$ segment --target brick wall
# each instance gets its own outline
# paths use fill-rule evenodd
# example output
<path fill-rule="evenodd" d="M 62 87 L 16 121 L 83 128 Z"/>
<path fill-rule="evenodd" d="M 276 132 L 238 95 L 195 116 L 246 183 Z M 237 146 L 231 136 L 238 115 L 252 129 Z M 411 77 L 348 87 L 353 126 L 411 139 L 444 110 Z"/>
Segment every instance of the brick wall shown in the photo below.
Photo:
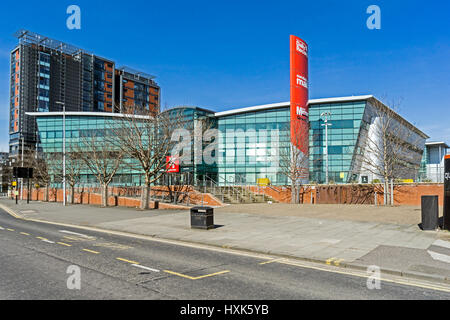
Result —
<path fill-rule="evenodd" d="M 108 206 L 115 206 L 132 207 L 139 208 L 141 202 L 139 197 L 128 197 L 124 195 L 126 193 L 124 188 L 112 188 L 108 201 Z M 201 205 L 202 201 L 204 205 L 215 206 L 223 206 L 223 203 L 212 195 L 208 193 L 200 193 L 190 187 L 186 187 L 178 192 L 189 192 L 189 204 L 196 205 Z M 86 188 L 84 192 L 75 192 L 74 197 L 74 203 L 79 204 L 101 205 L 101 195 L 96 188 Z M 63 190 L 51 188 L 48 192 L 48 202 L 63 202 Z M 44 201 L 45 197 L 45 188 L 41 188 L 38 190 L 33 188 L 30 200 L 35 201 Z M 159 202 L 159 209 L 188 209 L 188 206 L 181 204 L 172 204 Z M 169 187 L 152 187 L 152 195 L 160 195 L 167 191 Z M 24 189 L 23 195 L 23 199 L 26 200 L 28 195 L 27 189 Z M 178 198 L 180 201 L 183 196 L 186 202 L 187 195 L 180 195 Z M 150 201 L 150 207 L 154 208 L 154 201 Z M 71 190 L 67 189 L 67 195 L 69 200 L 70 191 Z M 119 195 L 117 197 L 113 195 Z"/>
<path fill-rule="evenodd" d="M 383 203 L 383 196 L 382 186 L 378 185 L 335 185 L 325 186 L 316 186 L 313 190 L 310 186 L 306 186 L 301 189 L 301 197 L 304 203 L 311 203 L 311 197 L 313 203 L 324 204 L 375 204 L 375 191 L 377 194 L 377 200 L 378 204 Z M 404 184 L 404 185 L 394 185 L 394 205 L 402 205 L 421 206 L 421 195 L 438 195 L 439 199 L 439 205 L 443 207 L 443 184 Z M 271 187 L 253 187 L 250 189 L 254 192 L 264 193 L 279 202 L 286 203 L 291 203 L 291 191 L 290 187 L 269 186 Z"/>

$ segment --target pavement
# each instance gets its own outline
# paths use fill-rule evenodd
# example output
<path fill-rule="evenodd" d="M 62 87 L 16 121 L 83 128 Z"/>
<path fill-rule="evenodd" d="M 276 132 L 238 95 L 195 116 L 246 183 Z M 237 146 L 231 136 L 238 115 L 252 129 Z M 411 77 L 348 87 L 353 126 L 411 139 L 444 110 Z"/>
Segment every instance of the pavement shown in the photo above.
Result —
<path fill-rule="evenodd" d="M 446 231 L 423 231 L 419 228 L 420 218 L 420 207 L 381 207 L 358 205 L 315 205 L 263 204 L 231 205 L 215 209 L 214 216 L 215 228 L 210 230 L 190 229 L 190 212 L 186 210 L 157 210 L 141 211 L 133 208 L 113 207 L 105 208 L 83 205 L 70 205 L 64 208 L 60 203 L 52 203 L 19 201 L 17 206 L 13 200 L 2 198 L 0 202 L 0 207 L 21 218 L 118 231 L 164 239 L 228 248 L 322 263 L 332 266 L 364 270 L 373 265 L 380 267 L 382 273 L 422 279 L 450 284 L 450 233 Z"/>

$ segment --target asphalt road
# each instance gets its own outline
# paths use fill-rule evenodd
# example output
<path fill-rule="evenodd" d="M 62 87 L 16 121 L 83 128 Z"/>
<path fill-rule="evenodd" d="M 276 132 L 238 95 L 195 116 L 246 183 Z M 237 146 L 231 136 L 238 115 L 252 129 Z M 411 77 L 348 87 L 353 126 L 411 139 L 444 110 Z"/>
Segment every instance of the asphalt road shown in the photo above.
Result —
<path fill-rule="evenodd" d="M 287 264 L 262 258 L 146 240 L 111 234 L 17 219 L 0 210 L 0 299 L 27 300 L 66 299 L 84 299 L 93 300 L 129 299 L 238 300 L 245 299 L 256 300 L 347 299 L 450 299 L 450 292 L 383 281 L 379 290 L 366 288 L 367 278 Z M 79 282 L 75 280 L 77 266 L 80 272 Z"/>

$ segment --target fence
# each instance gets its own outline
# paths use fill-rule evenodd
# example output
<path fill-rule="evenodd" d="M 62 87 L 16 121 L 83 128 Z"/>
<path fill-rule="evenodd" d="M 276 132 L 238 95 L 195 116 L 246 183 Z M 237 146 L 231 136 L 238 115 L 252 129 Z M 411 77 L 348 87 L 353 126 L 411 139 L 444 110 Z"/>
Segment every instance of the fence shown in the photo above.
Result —
<path fill-rule="evenodd" d="M 152 186 L 149 200 L 151 204 L 157 201 L 163 204 L 168 204 L 162 206 L 167 207 L 167 205 L 190 206 L 202 204 L 218 206 L 223 204 L 209 195 L 205 195 L 198 192 L 189 186 Z M 140 187 L 108 187 L 108 203 L 112 206 L 129 206 L 136 207 L 140 206 L 142 190 Z M 66 197 L 67 203 L 82 204 L 101 204 L 102 187 L 90 184 L 89 186 L 79 186 L 72 188 L 69 186 L 66 190 Z M 30 200 L 36 200 L 54 202 L 62 202 L 63 198 L 63 190 L 59 188 L 50 188 L 46 189 L 41 187 L 32 189 Z M 24 189 L 23 196 L 23 200 L 26 200 L 28 195 L 27 189 Z M 72 191 L 74 195 L 72 200 Z"/>

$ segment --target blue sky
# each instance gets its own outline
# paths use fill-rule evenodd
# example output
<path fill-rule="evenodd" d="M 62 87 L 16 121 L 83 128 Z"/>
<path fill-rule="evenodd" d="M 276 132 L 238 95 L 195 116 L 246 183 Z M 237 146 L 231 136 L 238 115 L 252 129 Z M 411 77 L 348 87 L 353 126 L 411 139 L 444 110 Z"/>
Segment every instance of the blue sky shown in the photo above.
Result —
<path fill-rule="evenodd" d="M 119 65 L 126 65 L 155 75 L 162 90 L 162 106 L 186 104 L 219 110 L 262 104 L 289 101 L 289 34 L 295 34 L 309 43 L 310 98 L 319 98 L 365 94 L 372 94 L 387 101 L 402 100 L 399 113 L 428 134 L 432 140 L 443 140 L 450 143 L 449 106 L 450 80 L 450 1 L 420 1 L 377 0 L 256 1 L 113 1 L 25 1 L 18 2 L 4 2 L 0 14 L 0 150 L 7 151 L 8 140 L 9 56 L 17 41 L 12 35 L 17 30 L 23 28 L 72 44 L 114 61 Z M 81 8 L 81 30 L 69 30 L 66 26 L 66 8 L 74 3 Z M 370 30 L 366 27 L 367 7 L 374 4 L 381 8 L 381 30 Z"/>

